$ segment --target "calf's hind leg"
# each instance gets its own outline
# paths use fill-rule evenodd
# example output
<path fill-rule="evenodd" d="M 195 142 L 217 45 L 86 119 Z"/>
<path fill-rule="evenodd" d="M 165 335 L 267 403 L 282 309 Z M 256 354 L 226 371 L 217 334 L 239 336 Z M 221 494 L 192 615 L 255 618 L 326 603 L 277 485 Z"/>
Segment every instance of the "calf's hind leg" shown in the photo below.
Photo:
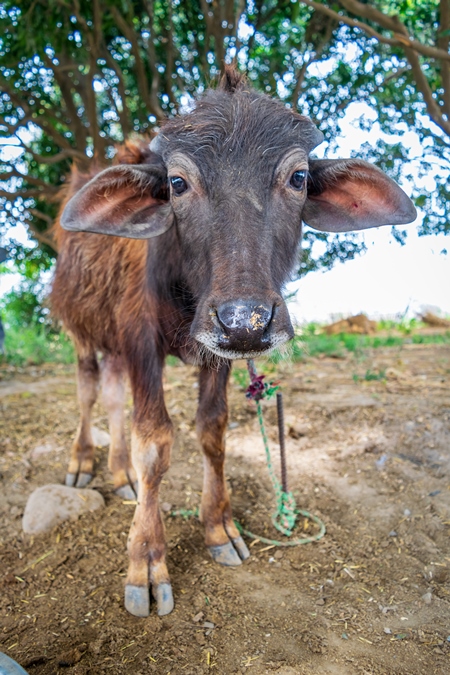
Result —
<path fill-rule="evenodd" d="M 227 408 L 226 389 L 231 366 L 228 362 L 218 370 L 201 369 L 199 381 L 200 388 L 197 418 L 197 430 L 204 454 L 204 479 L 200 513 L 200 519 L 205 527 L 205 542 L 214 560 L 222 565 L 231 566 L 239 565 L 250 555 L 247 547 L 233 521 L 230 500 L 225 482 L 224 467 L 225 451 L 224 436 L 228 417 Z"/>
<path fill-rule="evenodd" d="M 78 352 L 78 359 L 77 381 L 78 389 L 78 399 L 80 411 L 80 421 L 74 442 L 72 446 L 70 461 L 65 479 L 65 484 L 72 487 L 84 487 L 92 480 L 94 465 L 94 445 L 91 430 L 91 416 L 92 408 L 97 398 L 100 374 L 99 367 L 95 352 Z"/>
<path fill-rule="evenodd" d="M 131 464 L 130 454 L 125 437 L 125 416 L 124 412 L 126 391 L 125 386 L 125 365 L 121 356 L 108 354 L 103 359 L 101 363 L 101 381 L 102 401 L 108 413 L 110 434 L 111 438 L 108 462 L 109 468 L 113 475 L 115 493 L 125 499 L 135 500 L 137 489 L 136 476 Z"/>

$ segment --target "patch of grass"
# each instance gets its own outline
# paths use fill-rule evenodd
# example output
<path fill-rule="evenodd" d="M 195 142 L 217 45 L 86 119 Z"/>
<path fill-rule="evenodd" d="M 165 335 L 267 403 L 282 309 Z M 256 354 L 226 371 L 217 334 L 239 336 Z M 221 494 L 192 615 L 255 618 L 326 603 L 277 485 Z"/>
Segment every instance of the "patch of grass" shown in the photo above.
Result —
<path fill-rule="evenodd" d="M 76 358 L 74 348 L 70 339 L 65 333 L 50 331 L 44 326 L 37 324 L 33 324 L 21 329 L 14 326 L 5 325 L 5 353 L 1 359 L 15 366 L 36 365 L 49 362 L 69 364 L 74 362 Z"/>
<path fill-rule="evenodd" d="M 382 320 L 377 323 L 378 330 L 395 330 L 405 335 L 409 335 L 415 330 L 424 326 L 425 325 L 421 320 L 414 318 L 409 319 L 403 319 L 400 321 L 386 320 Z"/>
<path fill-rule="evenodd" d="M 359 375 L 355 374 L 351 378 L 356 382 L 363 379 L 366 381 L 378 381 L 386 379 L 386 371 L 385 369 L 377 371 L 372 371 L 368 369 L 365 374 L 362 379 Z"/>
<path fill-rule="evenodd" d="M 242 389 L 246 389 L 249 384 L 249 377 L 248 372 L 246 368 L 233 367 L 232 374 L 232 379 L 235 385 Z"/>
<path fill-rule="evenodd" d="M 450 344 L 450 330 L 442 334 L 427 335 L 416 334 L 412 336 L 410 341 L 414 344 Z"/>
<path fill-rule="evenodd" d="M 310 356 L 317 356 L 321 354 L 334 358 L 345 358 L 346 354 L 360 355 L 366 350 L 371 348 L 394 347 L 400 347 L 404 344 L 450 344 L 450 331 L 443 333 L 427 335 L 418 334 L 408 335 L 401 335 L 373 336 L 343 333 L 335 335 L 317 334 L 317 329 L 314 324 L 312 328 L 308 327 L 292 340 L 285 352 L 274 351 L 269 359 L 276 364 L 286 358 L 295 361 L 300 361 Z"/>
<path fill-rule="evenodd" d="M 166 358 L 166 362 L 165 360 L 167 366 L 175 367 L 180 366 L 182 362 L 181 361 L 178 357 L 172 355 L 168 355 Z"/>

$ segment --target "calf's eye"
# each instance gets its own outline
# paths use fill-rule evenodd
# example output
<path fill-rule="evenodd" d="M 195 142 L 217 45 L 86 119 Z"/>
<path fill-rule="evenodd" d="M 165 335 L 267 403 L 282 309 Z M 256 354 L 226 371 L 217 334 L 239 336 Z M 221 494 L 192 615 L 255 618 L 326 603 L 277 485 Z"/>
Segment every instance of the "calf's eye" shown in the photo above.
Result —
<path fill-rule="evenodd" d="M 305 186 L 305 182 L 307 171 L 305 170 L 298 170 L 293 173 L 290 180 L 290 184 L 294 189 L 299 190 L 303 189 Z"/>
<path fill-rule="evenodd" d="M 173 192 L 177 195 L 179 195 L 185 192 L 188 188 L 186 181 L 182 178 L 178 176 L 174 176 L 170 178 L 170 183 L 172 187 Z"/>

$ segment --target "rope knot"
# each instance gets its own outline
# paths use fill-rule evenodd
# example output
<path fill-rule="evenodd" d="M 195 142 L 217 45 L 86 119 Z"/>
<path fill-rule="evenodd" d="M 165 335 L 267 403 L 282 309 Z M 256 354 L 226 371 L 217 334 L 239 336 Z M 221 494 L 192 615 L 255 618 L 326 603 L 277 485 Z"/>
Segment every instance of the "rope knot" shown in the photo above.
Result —
<path fill-rule="evenodd" d="M 292 492 L 285 492 L 280 489 L 277 492 L 277 509 L 272 517 L 272 521 L 275 527 L 281 532 L 287 536 L 291 536 L 296 524 L 297 516 L 297 506 Z"/>

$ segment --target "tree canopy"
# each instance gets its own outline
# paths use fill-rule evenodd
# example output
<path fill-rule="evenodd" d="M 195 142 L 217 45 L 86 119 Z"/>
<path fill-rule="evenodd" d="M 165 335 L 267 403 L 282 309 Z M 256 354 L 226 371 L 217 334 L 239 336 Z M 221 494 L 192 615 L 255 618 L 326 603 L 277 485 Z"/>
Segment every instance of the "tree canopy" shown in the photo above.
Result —
<path fill-rule="evenodd" d="M 363 148 L 365 157 L 378 162 L 392 177 L 409 177 L 415 203 L 426 211 L 421 233 L 450 233 L 448 218 L 450 147 L 450 0 L 379 0 L 375 3 L 341 0 L 334 2 L 305 0 L 7 0 L 0 3 L 0 131 L 3 167 L 0 177 L 1 225 L 6 232 L 22 221 L 40 245 L 38 253 L 45 267 L 55 253 L 51 228 L 57 209 L 57 192 L 66 179 L 73 161 L 83 170 L 93 161 L 105 164 L 113 158 L 115 144 L 134 133 L 147 133 L 164 118 L 183 111 L 216 78 L 225 62 L 234 59 L 256 87 L 309 115 L 323 131 L 332 147 L 347 108 L 356 101 L 366 102 L 376 113 L 383 132 L 395 135 L 394 140 L 381 135 L 376 144 Z M 351 235 L 336 237 L 307 232 L 300 273 L 353 257 L 361 248 L 360 240 Z M 414 158 L 419 177 L 433 167 L 434 190 L 427 194 L 406 168 Z M 421 142 L 421 156 L 415 159 L 401 138 L 410 129 L 416 130 Z M 360 126 L 370 123 L 362 116 Z"/>

